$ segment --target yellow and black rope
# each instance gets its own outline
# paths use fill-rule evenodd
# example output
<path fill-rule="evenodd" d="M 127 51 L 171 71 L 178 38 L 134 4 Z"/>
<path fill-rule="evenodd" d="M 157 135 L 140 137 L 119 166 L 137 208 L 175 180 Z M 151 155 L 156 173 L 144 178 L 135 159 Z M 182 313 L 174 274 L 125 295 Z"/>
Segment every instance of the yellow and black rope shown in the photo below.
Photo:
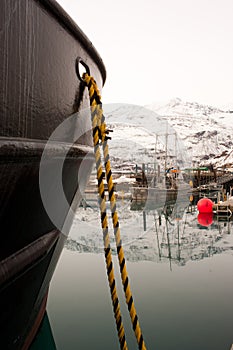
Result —
<path fill-rule="evenodd" d="M 102 227 L 103 231 L 105 255 L 106 260 L 109 283 L 118 331 L 121 347 L 124 341 L 126 347 L 124 331 L 121 319 L 118 298 L 115 289 L 115 283 L 113 272 L 113 267 L 111 257 L 111 251 L 108 230 L 108 225 L 106 211 L 106 205 L 104 193 L 104 185 L 103 181 L 104 175 L 102 169 L 100 149 L 100 141 L 102 145 L 107 183 L 114 231 L 122 282 L 134 332 L 137 340 L 139 349 L 142 350 L 146 350 L 145 343 L 142 334 L 137 315 L 129 282 L 120 233 L 120 229 L 118 215 L 116 209 L 116 202 L 109 155 L 109 151 L 107 141 L 109 137 L 107 136 L 108 132 L 106 126 L 105 119 L 102 108 L 101 96 L 96 83 L 93 77 L 86 73 L 84 73 L 83 78 L 88 87 L 90 100 L 93 134 L 93 139 L 96 164 L 98 183 L 98 190 L 100 198 L 100 206 Z M 116 302 L 117 307 L 114 306 Z"/>
<path fill-rule="evenodd" d="M 90 76 L 86 76 L 86 81 L 90 94 L 91 110 L 92 124 L 93 136 L 94 150 L 96 166 L 98 182 L 99 203 L 101 215 L 101 222 L 103 234 L 105 257 L 108 279 L 111 295 L 113 307 L 117 328 L 119 341 L 121 349 L 126 350 L 128 349 L 125 337 L 124 327 L 123 326 L 120 308 L 119 300 L 117 295 L 112 258 L 109 235 L 108 230 L 108 222 L 106 210 L 106 205 L 104 189 L 104 174 L 102 169 L 101 156 L 99 141 L 100 137 L 99 128 L 99 117 L 101 114 L 101 106 L 97 104 L 96 99 L 98 102 L 97 88 L 93 80 Z"/>

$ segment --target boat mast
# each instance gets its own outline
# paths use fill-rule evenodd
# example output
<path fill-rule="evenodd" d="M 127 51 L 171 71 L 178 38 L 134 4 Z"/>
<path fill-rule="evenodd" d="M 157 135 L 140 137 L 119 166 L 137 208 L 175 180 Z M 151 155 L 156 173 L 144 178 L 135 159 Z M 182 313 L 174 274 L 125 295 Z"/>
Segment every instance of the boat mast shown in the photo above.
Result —
<path fill-rule="evenodd" d="M 164 168 L 164 172 L 166 175 L 167 161 L 167 148 L 168 144 L 167 146 L 168 142 L 168 123 L 166 123 L 166 127 L 165 140 L 165 159 Z"/>

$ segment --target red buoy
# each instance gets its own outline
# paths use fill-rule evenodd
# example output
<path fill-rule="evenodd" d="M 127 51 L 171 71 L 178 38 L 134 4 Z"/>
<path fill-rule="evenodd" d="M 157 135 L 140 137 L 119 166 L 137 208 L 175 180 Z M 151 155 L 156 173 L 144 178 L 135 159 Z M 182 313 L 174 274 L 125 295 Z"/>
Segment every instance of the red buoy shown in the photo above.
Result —
<path fill-rule="evenodd" d="M 210 213 L 199 213 L 197 218 L 200 225 L 205 226 L 205 227 L 210 226 L 213 222 L 213 214 L 212 212 Z"/>
<path fill-rule="evenodd" d="M 197 204 L 197 208 L 200 214 L 201 213 L 212 213 L 213 209 L 213 205 L 214 203 L 208 198 L 203 198 L 199 200 Z"/>

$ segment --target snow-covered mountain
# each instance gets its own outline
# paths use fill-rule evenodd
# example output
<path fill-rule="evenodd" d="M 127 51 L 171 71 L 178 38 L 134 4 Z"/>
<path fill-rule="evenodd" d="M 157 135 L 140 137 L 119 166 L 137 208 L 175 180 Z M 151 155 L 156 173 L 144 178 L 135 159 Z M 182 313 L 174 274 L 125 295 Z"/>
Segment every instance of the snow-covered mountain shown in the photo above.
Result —
<path fill-rule="evenodd" d="M 232 164 L 233 160 L 232 153 L 233 110 L 229 109 L 225 110 L 206 105 L 203 105 L 196 102 L 184 102 L 180 99 L 176 98 L 161 106 L 153 105 L 153 104 L 147 107 L 151 109 L 168 120 L 170 124 L 177 132 L 186 145 L 189 154 L 191 151 L 193 162 L 201 164 L 215 164 L 220 166 Z"/>
<path fill-rule="evenodd" d="M 200 104 L 196 102 L 184 102 L 178 98 L 176 98 L 163 105 L 153 104 L 143 107 L 133 105 L 119 104 L 106 105 L 105 112 L 108 125 L 114 130 L 110 144 L 113 160 L 118 160 L 118 164 L 128 162 L 136 163 L 160 161 L 164 162 L 165 152 L 170 158 L 170 164 L 174 158 L 180 167 L 212 164 L 216 166 L 231 166 L 233 163 L 233 142 L 232 138 L 233 130 L 233 111 L 220 109 L 210 106 Z"/>

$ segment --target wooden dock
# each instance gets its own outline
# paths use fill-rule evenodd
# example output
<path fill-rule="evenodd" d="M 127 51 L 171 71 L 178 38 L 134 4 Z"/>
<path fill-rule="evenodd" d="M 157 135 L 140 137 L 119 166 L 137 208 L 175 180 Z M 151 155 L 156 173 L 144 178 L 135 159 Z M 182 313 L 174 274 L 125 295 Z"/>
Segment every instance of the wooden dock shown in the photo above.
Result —
<path fill-rule="evenodd" d="M 233 197 L 231 197 L 231 198 L 225 201 L 221 202 L 219 202 L 213 205 L 213 212 L 219 217 L 226 217 L 230 218 L 232 216 L 233 210 Z"/>

